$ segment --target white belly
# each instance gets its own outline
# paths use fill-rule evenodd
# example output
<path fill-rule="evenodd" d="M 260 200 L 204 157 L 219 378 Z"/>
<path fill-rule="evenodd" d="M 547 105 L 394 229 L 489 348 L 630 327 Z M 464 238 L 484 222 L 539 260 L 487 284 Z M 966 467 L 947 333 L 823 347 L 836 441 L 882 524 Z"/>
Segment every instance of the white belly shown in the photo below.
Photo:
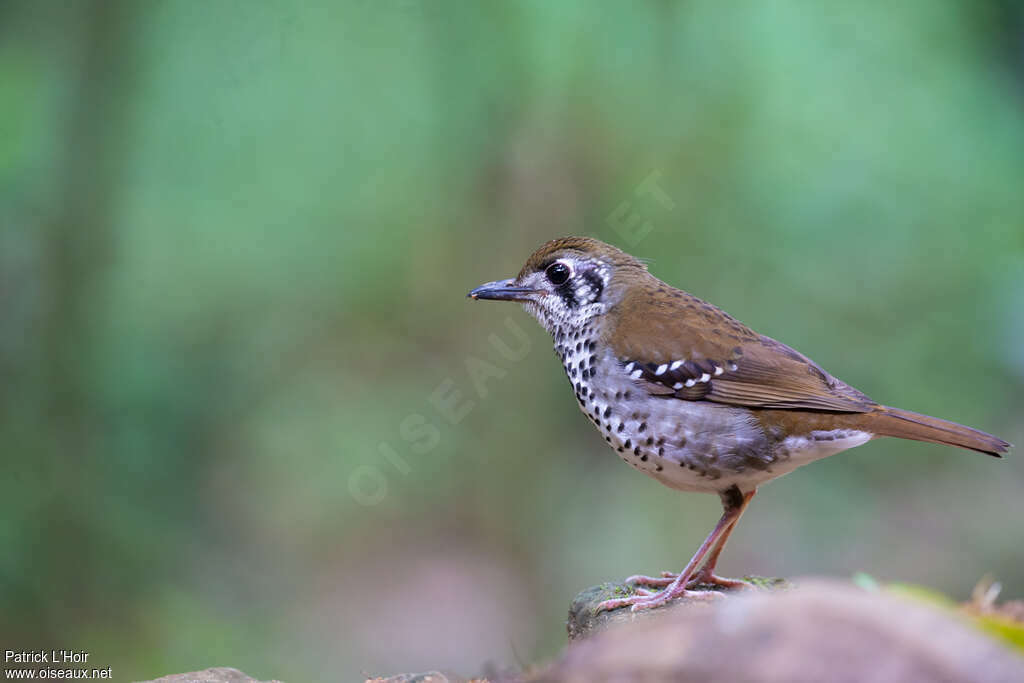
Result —
<path fill-rule="evenodd" d="M 617 360 L 609 354 L 598 358 L 585 336 L 555 344 L 582 410 L 625 463 L 674 489 L 686 491 L 719 492 L 735 485 L 745 492 L 803 465 L 864 443 L 873 437 L 869 433 L 850 430 L 815 432 L 805 436 L 791 436 L 779 441 L 768 438 L 749 410 L 711 402 L 653 396 L 622 370 Z"/>

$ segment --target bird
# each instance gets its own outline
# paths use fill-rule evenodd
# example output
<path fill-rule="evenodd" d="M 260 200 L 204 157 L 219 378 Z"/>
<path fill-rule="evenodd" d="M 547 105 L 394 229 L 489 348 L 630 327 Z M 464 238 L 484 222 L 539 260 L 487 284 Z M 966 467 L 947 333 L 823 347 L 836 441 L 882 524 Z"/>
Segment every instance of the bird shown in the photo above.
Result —
<path fill-rule="evenodd" d="M 679 597 L 709 599 L 723 589 L 747 588 L 749 583 L 715 575 L 717 560 L 737 523 L 761 485 L 801 466 L 885 436 L 948 445 L 1001 457 L 1012 445 L 982 431 L 948 421 L 881 404 L 830 374 L 805 355 L 772 338 L 761 335 L 712 304 L 663 282 L 649 272 L 646 263 L 611 245 L 589 237 L 569 236 L 548 241 L 531 254 L 516 277 L 485 283 L 469 292 L 470 299 L 519 302 L 549 333 L 581 410 L 625 463 L 675 490 L 718 494 L 723 507 L 722 517 L 681 572 L 627 578 L 635 593 L 601 602 L 599 611 L 627 607 L 635 611 L 661 606 Z"/>

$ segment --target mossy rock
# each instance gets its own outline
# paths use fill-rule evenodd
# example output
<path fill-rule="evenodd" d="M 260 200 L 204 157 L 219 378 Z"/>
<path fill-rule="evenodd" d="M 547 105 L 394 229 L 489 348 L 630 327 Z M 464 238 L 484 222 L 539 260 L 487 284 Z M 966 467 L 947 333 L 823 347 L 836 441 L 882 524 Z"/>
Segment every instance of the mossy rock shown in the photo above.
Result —
<path fill-rule="evenodd" d="M 662 606 L 635 612 L 625 607 L 612 610 L 597 611 L 597 605 L 606 600 L 630 597 L 637 594 L 637 587 L 623 582 L 606 582 L 583 590 L 574 598 L 570 606 L 567 623 L 568 640 L 573 641 L 586 636 L 611 624 L 633 622 L 681 605 L 691 605 L 702 608 L 710 604 L 708 600 L 683 597 L 671 601 Z M 792 585 L 785 579 L 772 577 L 746 576 L 742 579 L 757 590 L 767 590 L 771 591 L 788 589 Z M 696 584 L 691 588 L 696 591 L 712 592 L 724 595 L 728 593 L 746 593 L 748 589 L 726 589 L 720 586 L 708 584 Z"/>

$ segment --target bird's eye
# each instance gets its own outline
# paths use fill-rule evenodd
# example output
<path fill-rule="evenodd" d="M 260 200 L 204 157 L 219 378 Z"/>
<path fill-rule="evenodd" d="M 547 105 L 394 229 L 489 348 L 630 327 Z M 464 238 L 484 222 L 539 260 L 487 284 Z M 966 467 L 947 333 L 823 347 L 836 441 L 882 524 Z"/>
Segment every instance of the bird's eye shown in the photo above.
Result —
<path fill-rule="evenodd" d="M 571 270 L 569 266 L 562 262 L 554 262 L 545 271 L 546 276 L 553 285 L 560 285 L 566 282 L 569 278 L 571 274 Z"/>

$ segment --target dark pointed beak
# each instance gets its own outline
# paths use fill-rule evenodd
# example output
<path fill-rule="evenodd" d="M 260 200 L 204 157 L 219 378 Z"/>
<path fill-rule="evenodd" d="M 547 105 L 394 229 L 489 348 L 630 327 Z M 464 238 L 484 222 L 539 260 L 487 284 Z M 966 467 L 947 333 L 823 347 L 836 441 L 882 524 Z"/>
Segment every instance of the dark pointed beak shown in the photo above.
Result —
<path fill-rule="evenodd" d="M 467 296 L 473 299 L 483 299 L 507 301 L 531 301 L 530 295 L 537 291 L 530 288 L 516 286 L 513 279 L 507 279 L 484 284 L 472 290 Z"/>

